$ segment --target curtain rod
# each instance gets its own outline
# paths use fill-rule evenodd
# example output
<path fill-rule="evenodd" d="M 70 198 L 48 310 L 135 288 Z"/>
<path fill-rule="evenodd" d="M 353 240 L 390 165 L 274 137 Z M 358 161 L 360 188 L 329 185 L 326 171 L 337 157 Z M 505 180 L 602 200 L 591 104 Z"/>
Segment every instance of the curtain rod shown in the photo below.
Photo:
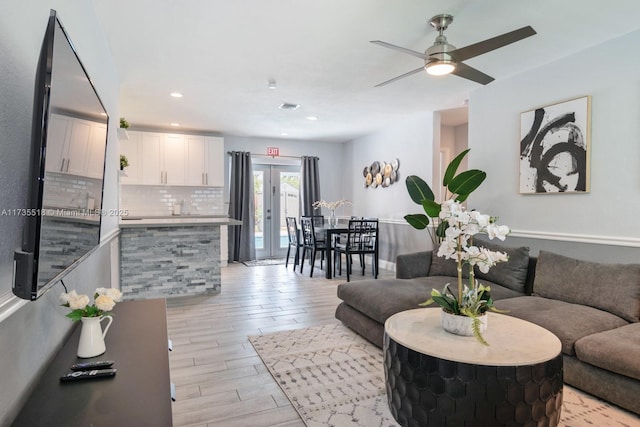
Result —
<path fill-rule="evenodd" d="M 250 153 L 252 157 L 273 158 L 273 159 L 278 158 L 303 159 L 301 158 L 305 156 L 294 156 L 282 155 L 274 156 L 263 154 L 256 154 Z M 233 153 L 234 152 L 228 151 L 227 152 L 228 155 L 232 155 Z M 318 157 L 314 156 L 306 156 L 309 157 L 314 157 L 319 159 Z"/>

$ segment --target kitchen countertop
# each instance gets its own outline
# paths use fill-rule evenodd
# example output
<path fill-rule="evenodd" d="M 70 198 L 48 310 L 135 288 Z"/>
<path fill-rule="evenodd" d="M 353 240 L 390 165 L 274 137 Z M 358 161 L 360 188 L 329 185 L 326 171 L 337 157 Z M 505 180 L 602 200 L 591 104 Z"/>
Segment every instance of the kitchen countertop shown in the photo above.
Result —
<path fill-rule="evenodd" d="M 122 216 L 119 223 L 121 228 L 158 226 L 167 227 L 175 226 L 177 227 L 186 226 L 209 225 L 239 225 L 243 223 L 239 220 L 231 219 L 226 216 L 216 215 L 182 215 L 178 216 L 148 216 L 144 217 L 136 216 Z"/>

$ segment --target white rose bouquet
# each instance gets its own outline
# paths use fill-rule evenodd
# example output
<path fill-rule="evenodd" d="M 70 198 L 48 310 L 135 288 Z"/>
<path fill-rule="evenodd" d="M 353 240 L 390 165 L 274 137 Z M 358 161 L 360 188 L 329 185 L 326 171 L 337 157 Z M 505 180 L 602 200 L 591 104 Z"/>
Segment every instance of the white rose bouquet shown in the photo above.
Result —
<path fill-rule="evenodd" d="M 89 306 L 90 298 L 86 295 L 77 294 L 75 290 L 60 295 L 60 302 L 62 306 L 69 307 L 72 311 L 66 315 L 73 321 L 77 321 L 84 317 L 100 317 L 106 314 L 112 315 L 111 311 L 114 307 L 116 303 L 122 301 L 122 294 L 118 289 L 110 288 L 97 288 L 94 294 L 95 303 Z"/>

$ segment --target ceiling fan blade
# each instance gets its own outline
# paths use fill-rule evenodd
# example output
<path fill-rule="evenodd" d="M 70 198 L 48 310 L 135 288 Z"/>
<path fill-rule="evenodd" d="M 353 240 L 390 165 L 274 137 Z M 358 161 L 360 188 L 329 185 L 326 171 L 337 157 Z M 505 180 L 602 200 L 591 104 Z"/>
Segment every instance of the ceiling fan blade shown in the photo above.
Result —
<path fill-rule="evenodd" d="M 418 68 L 391 79 L 374 86 L 377 87 L 383 86 L 414 74 L 424 71 L 424 67 L 420 67 Z"/>
<path fill-rule="evenodd" d="M 505 46 L 531 36 L 537 34 L 535 30 L 530 26 L 521 28 L 468 46 L 464 46 L 448 53 L 459 62 L 472 58 L 491 51 Z"/>
<path fill-rule="evenodd" d="M 369 42 L 383 47 L 384 47 L 402 52 L 422 59 L 426 59 L 428 57 L 422 52 L 420 52 L 412 50 L 398 46 L 385 42 L 378 40 L 374 40 Z"/>
<path fill-rule="evenodd" d="M 495 79 L 489 76 L 478 70 L 463 63 L 458 62 L 456 66 L 456 69 L 451 73 L 463 78 L 465 78 L 484 85 L 488 84 Z"/>

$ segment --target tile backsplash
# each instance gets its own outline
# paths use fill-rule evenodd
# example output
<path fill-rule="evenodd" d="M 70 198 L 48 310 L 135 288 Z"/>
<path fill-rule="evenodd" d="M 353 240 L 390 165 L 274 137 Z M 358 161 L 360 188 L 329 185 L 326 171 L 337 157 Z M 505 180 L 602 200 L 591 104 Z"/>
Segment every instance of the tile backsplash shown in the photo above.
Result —
<path fill-rule="evenodd" d="M 181 215 L 227 215 L 227 209 L 224 203 L 223 187 L 198 187 L 161 185 L 157 186 L 143 185 L 121 185 L 120 190 L 120 208 L 128 211 L 130 216 L 161 216 L 172 215 L 175 205 L 179 203 Z"/>
<path fill-rule="evenodd" d="M 93 199 L 94 207 L 99 207 L 102 194 L 102 180 L 98 179 L 67 174 L 47 171 L 45 177 L 47 183 L 46 192 L 44 196 L 43 205 L 48 208 L 55 208 L 86 209 L 88 200 Z"/>

